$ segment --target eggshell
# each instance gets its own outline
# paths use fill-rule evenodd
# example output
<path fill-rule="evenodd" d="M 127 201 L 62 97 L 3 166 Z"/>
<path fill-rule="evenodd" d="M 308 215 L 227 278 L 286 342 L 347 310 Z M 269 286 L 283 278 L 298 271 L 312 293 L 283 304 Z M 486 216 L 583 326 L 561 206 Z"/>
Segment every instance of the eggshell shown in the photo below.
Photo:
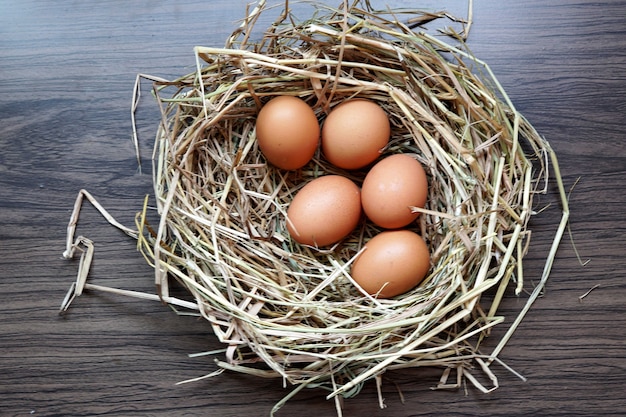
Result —
<path fill-rule="evenodd" d="M 313 157 L 319 145 L 320 131 L 319 123 L 313 109 L 303 100 L 293 96 L 279 96 L 272 99 L 261 108 L 256 121 L 256 135 L 259 147 L 261 151 L 269 162 L 282 169 L 291 170 L 300 168 L 307 164 Z"/>
<path fill-rule="evenodd" d="M 419 216 L 419 212 L 413 213 L 410 207 L 418 207 L 423 208 L 426 202 L 428 193 L 428 183 L 425 171 L 418 160 L 408 155 L 402 154 L 396 154 L 385 158 L 373 166 L 367 174 L 362 185 L 362 200 L 363 210 L 368 218 L 380 227 L 391 229 L 403 227 L 409 224 Z"/>
<path fill-rule="evenodd" d="M 368 294 L 375 295 L 379 298 L 390 298 L 404 293 L 415 287 L 424 279 L 430 268 L 430 256 L 428 246 L 418 234 L 408 230 L 382 231 L 365 244 L 365 249 L 355 260 L 351 269 L 351 276 Z"/>
<path fill-rule="evenodd" d="M 373 101 L 362 99 L 353 99 L 340 104 L 331 111 L 325 120 L 322 127 L 322 150 L 325 157 L 330 163 L 338 167 L 351 170 L 361 168 L 373 162 L 379 157 L 382 150 L 388 143 L 390 135 L 390 122 L 387 114 L 378 104 Z"/>
<path fill-rule="evenodd" d="M 360 201 L 360 189 L 354 182 L 342 176 L 336 175 L 327 175 L 315 179 L 306 184 L 296 195 L 289 206 L 287 213 L 287 229 L 294 240 L 303 244 L 320 247 L 334 244 L 352 232 L 359 222 L 362 213 Z"/>

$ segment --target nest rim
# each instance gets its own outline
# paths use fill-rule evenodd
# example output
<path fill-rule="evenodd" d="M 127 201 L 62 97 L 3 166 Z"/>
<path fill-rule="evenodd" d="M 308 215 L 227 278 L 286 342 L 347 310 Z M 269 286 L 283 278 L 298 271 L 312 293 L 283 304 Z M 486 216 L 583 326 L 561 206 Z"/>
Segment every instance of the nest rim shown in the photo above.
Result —
<path fill-rule="evenodd" d="M 427 363 L 449 367 L 479 357 L 478 345 L 469 342 L 503 320 L 497 313 L 499 297 L 512 279 L 522 286 L 521 264 L 528 245 L 527 224 L 531 215 L 532 195 L 543 191 L 539 185 L 546 180 L 545 157 L 549 145 L 515 109 L 487 66 L 465 51 L 449 45 L 425 33 L 415 33 L 400 25 L 388 31 L 388 19 L 377 20 L 373 11 L 350 9 L 350 17 L 373 32 L 383 29 L 385 37 L 362 36 L 323 21 L 305 26 L 276 24 L 259 45 L 268 45 L 286 31 L 301 42 L 304 29 L 314 32 L 337 50 L 334 62 L 342 70 L 378 71 L 376 79 L 338 85 L 347 78 L 319 72 L 319 66 L 328 65 L 328 51 L 317 57 L 283 57 L 261 51 L 256 44 L 236 43 L 242 32 L 236 32 L 224 48 L 196 47 L 197 71 L 171 83 L 155 83 L 164 114 L 155 145 L 154 182 L 161 222 L 156 233 L 144 237 L 144 250 L 155 265 L 157 283 L 167 288 L 167 275 L 175 276 L 194 296 L 202 313 L 222 342 L 228 345 L 224 368 L 248 372 L 259 361 L 271 368 L 265 375 L 280 376 L 295 384 L 309 385 L 314 381 L 331 386 L 333 393 L 346 395 L 361 383 L 390 368 L 422 366 Z M 334 248 L 317 250 L 292 243 L 282 222 L 290 197 L 309 180 L 322 174 L 340 174 L 361 182 L 365 172 L 347 172 L 328 165 L 318 152 L 311 163 L 299 171 L 286 173 L 267 165 L 254 143 L 253 122 L 259 105 L 276 95 L 295 94 L 312 105 L 321 122 L 334 105 L 356 96 L 378 102 L 390 116 L 394 137 L 383 156 L 410 152 L 422 163 L 429 177 L 429 200 L 413 228 L 433 246 L 432 267 L 422 284 L 403 295 L 385 301 L 356 292 L 348 269 L 365 240 L 381 230 L 367 224 Z M 500 116 L 498 128 L 471 138 L 473 126 L 483 123 L 488 127 L 493 120 L 468 119 L 469 144 L 462 142 L 467 132 L 444 132 L 440 124 L 443 114 L 448 115 L 448 126 L 459 126 L 464 119 L 420 86 L 423 100 L 432 100 L 426 110 L 409 89 L 393 88 L 399 72 L 411 73 L 405 63 L 381 72 L 382 65 L 365 66 L 346 57 L 362 47 L 370 59 L 377 47 L 383 62 L 389 62 L 390 50 L 407 59 L 415 55 L 412 50 L 402 55 L 398 48 L 418 45 L 433 53 L 422 58 L 441 57 L 446 66 L 439 77 L 450 76 L 447 86 L 460 87 L 458 77 L 468 77 L 468 88 L 456 92 L 474 106 Z M 184 168 L 198 163 L 190 149 L 202 149 L 225 174 L 220 187 L 236 187 L 242 180 L 232 173 L 268 169 L 255 180 L 271 191 L 263 195 L 256 186 L 249 193 L 258 199 L 254 204 L 273 208 L 268 227 L 232 226 L 233 216 L 217 221 L 227 210 L 224 188 L 212 193 L 204 189 L 217 180 L 215 173 L 202 171 L 206 178 L 198 182 L 199 173 Z M 278 269 L 279 278 L 270 278 L 245 265 L 254 255 Z M 232 244 L 255 242 L 273 242 L 271 260 L 256 248 L 233 253 Z M 306 258 L 327 260 L 323 268 L 314 262 L 315 274 L 296 270 L 280 271 L 278 266 L 309 262 Z M 206 128 L 224 132 L 219 145 L 206 151 L 210 141 L 202 137 Z M 464 65 L 465 59 L 488 73 L 488 86 Z M 480 295 L 491 289 L 497 294 L 487 312 L 480 306 Z M 478 208 L 466 203 L 476 195 L 463 183 L 482 190 Z M 242 290 L 243 278 L 230 275 L 238 267 L 254 282 Z M 178 91 L 165 99 L 160 89 L 176 84 Z M 409 77 L 413 88 L 418 79 L 434 79 L 438 76 L 420 74 Z M 477 221 L 473 235 L 462 221 Z M 257 15 L 250 15 L 241 27 L 254 24 Z M 431 125 L 428 129 L 415 122 L 417 116 Z M 265 65 L 269 72 L 261 76 L 254 71 Z M 216 83 L 225 67 L 233 71 Z M 442 97 L 450 91 L 440 87 L 437 93 Z M 277 193 L 275 185 L 291 184 Z M 436 231 L 446 223 L 448 234 Z M 341 296 L 328 296 L 327 287 Z M 235 129 L 233 120 L 246 121 Z M 332 252 L 344 254 L 338 259 L 332 259 Z M 293 311 L 301 309 L 298 322 Z M 347 241 L 357 246 L 344 249 Z M 469 270 L 473 282 L 464 278 Z M 330 91 L 332 101 L 322 96 Z M 345 282 L 333 289 L 339 278 Z M 397 43 L 387 41 L 396 34 Z M 439 182 L 444 175 L 454 178 Z M 239 348 L 251 349 L 250 356 Z M 284 283 L 296 289 L 290 293 Z M 332 88 L 324 83 L 334 79 Z"/>

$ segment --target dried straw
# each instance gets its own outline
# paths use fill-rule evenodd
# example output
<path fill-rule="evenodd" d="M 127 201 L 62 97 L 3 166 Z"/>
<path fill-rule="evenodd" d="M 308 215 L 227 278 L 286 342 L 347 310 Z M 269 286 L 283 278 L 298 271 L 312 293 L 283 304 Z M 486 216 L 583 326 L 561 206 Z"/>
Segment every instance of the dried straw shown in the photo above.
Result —
<path fill-rule="evenodd" d="M 455 47 L 425 32 L 415 32 L 409 24 L 448 16 L 410 11 L 374 11 L 366 0 L 336 9 L 318 6 L 312 17 L 300 22 L 287 8 L 257 43 L 248 38 L 265 7 L 262 0 L 222 48 L 196 47 L 197 71 L 173 81 L 152 79 L 162 114 L 154 152 L 154 188 L 161 222 L 152 229 L 143 215 L 138 216 L 139 248 L 154 267 L 159 296 L 170 303 L 168 278 L 174 277 L 189 290 L 220 341 L 226 345 L 225 359 L 217 363 L 224 369 L 283 379 L 296 387 L 285 400 L 304 387 L 321 387 L 330 390 L 329 399 L 357 394 L 365 380 L 378 379 L 386 369 L 440 365 L 445 370 L 439 387 L 459 386 L 446 380 L 453 370 L 485 392 L 498 386 L 490 366 L 514 330 L 514 325 L 492 355 L 481 354 L 480 343 L 491 327 L 503 321 L 497 310 L 505 289 L 513 283 L 519 293 L 523 287 L 522 260 L 529 243 L 533 195 L 546 190 L 550 147 L 516 110 L 486 64 L 471 55 L 460 38 Z M 428 202 L 413 228 L 425 238 L 432 250 L 432 269 L 422 284 L 407 294 L 383 301 L 361 292 L 350 277 L 350 265 L 366 241 L 380 230 L 364 221 L 353 234 L 331 248 L 302 247 L 290 239 L 285 224 L 285 212 L 296 192 L 311 179 L 336 172 L 361 183 L 366 171 L 344 172 L 328 164 L 320 153 L 300 171 L 284 172 L 266 163 L 255 141 L 254 120 L 262 104 L 276 95 L 295 95 L 308 102 L 322 122 L 332 107 L 354 96 L 375 100 L 386 110 L 392 122 L 392 139 L 383 156 L 396 153 L 414 154 L 427 170 L 430 187 Z M 564 201 L 564 215 L 541 281 L 545 284 L 569 212 Z M 491 379 L 494 387 L 484 387 L 469 371 L 475 365 Z M 492 298 L 481 297 L 488 289 Z"/>

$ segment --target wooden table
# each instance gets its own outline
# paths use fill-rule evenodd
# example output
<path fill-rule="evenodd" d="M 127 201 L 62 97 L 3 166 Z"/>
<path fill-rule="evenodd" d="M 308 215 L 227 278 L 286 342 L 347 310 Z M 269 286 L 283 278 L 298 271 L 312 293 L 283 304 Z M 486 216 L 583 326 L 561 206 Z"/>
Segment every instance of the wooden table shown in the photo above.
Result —
<path fill-rule="evenodd" d="M 133 2 L 0 1 L 0 415 L 5 416 L 257 416 L 268 415 L 273 405 L 289 392 L 276 380 L 262 380 L 234 373 L 178 386 L 176 382 L 215 371 L 212 356 L 189 357 L 193 354 L 221 348 L 206 322 L 191 316 L 178 316 L 160 303 L 91 291 L 78 298 L 64 317 L 58 314 L 59 305 L 76 274 L 78 262 L 63 259 L 66 227 L 77 192 L 84 187 L 122 223 L 131 226 L 146 194 L 151 194 L 150 155 L 158 114 L 147 83 L 142 85 L 143 98 L 137 113 L 143 174 L 139 173 L 131 138 L 130 109 L 133 85 L 137 72 L 168 78 L 194 71 L 193 45 L 220 46 L 245 12 L 246 0 Z M 455 391 L 432 391 L 441 371 L 421 369 L 386 374 L 383 390 L 387 409 L 379 410 L 374 383 L 368 383 L 358 397 L 344 401 L 345 416 L 490 415 L 525 416 L 534 415 L 601 416 L 626 414 L 626 215 L 626 1 L 532 0 L 514 2 L 476 1 L 469 43 L 476 55 L 488 62 L 517 107 L 550 142 L 560 159 L 565 187 L 571 191 L 570 235 L 565 235 L 543 297 L 537 301 L 500 357 L 511 367 L 527 378 L 526 382 L 494 364 L 500 388 L 486 395 L 469 386 Z M 153 271 L 135 249 L 135 242 L 107 224 L 92 207 L 84 208 L 78 231 L 95 242 L 96 254 L 89 282 L 153 293 Z M 550 204 L 531 226 L 534 235 L 526 264 L 527 290 L 537 281 L 561 212 L 558 204 Z M 277 416 L 335 416 L 334 404 L 320 390 L 303 390 Z M 527 297 L 506 297 L 501 335 Z M 454 13 L 465 14 L 465 2 L 446 2 Z M 553 188 L 544 201 L 555 201 Z"/>

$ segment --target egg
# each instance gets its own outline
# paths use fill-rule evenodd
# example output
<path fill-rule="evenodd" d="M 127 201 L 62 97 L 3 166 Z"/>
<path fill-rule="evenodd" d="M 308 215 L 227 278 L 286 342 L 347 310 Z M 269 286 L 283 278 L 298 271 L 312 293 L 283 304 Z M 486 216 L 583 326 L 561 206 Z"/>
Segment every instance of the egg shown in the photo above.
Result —
<path fill-rule="evenodd" d="M 358 186 L 348 178 L 338 175 L 326 175 L 310 181 L 295 195 L 287 210 L 287 229 L 292 238 L 302 244 L 320 247 L 334 244 L 351 233 L 357 225 L 361 217 L 360 190 Z"/>
<path fill-rule="evenodd" d="M 428 191 L 428 183 L 426 174 L 420 162 L 407 154 L 396 154 L 387 157 L 378 162 L 369 170 L 362 184 L 362 202 L 363 210 L 368 219 L 380 227 L 390 229 L 400 228 L 406 226 L 412 222 L 419 216 L 419 212 L 413 212 L 411 207 L 424 207 L 427 199 Z"/>
<path fill-rule="evenodd" d="M 351 275 L 355 282 L 366 292 L 379 298 L 390 298 L 404 293 L 414 288 L 424 279 L 430 268 L 430 255 L 428 246 L 420 235 L 405 229 L 400 230 L 384 231 L 375 236 L 365 244 L 364 249 L 355 260 L 351 269 Z"/>
<path fill-rule="evenodd" d="M 363 99 L 351 99 L 340 104 L 329 113 L 322 126 L 321 137 L 322 152 L 327 161 L 338 167 L 350 170 L 362 168 L 376 160 L 387 145 L 390 137 L 390 124 L 388 116 L 384 110 L 374 101 Z"/>
<path fill-rule="evenodd" d="M 293 170 L 303 167 L 312 159 L 319 145 L 320 137 L 320 125 L 312 108 L 300 98 L 292 96 L 279 96 L 272 99 L 261 108 L 256 120 L 256 135 L 259 148 L 269 162 L 279 168 L 287 170 Z"/>

